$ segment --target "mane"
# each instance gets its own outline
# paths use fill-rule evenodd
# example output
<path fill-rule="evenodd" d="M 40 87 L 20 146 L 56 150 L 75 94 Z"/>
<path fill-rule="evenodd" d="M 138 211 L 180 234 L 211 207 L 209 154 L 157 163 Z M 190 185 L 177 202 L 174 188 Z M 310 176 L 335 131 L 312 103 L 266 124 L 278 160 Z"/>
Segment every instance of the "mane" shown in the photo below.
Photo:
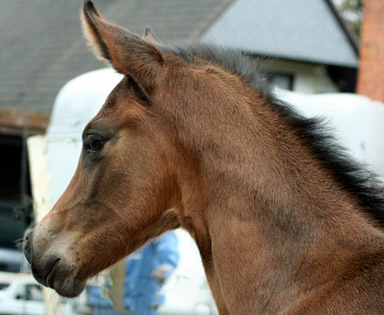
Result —
<path fill-rule="evenodd" d="M 160 47 L 161 50 L 166 53 L 171 53 L 180 57 L 192 66 L 199 62 L 199 58 L 221 66 L 245 79 L 253 89 L 265 95 L 271 94 L 271 86 L 268 79 L 269 73 L 262 66 L 267 63 L 267 59 L 255 58 L 251 59 L 248 55 L 238 50 L 199 43 L 200 44 L 196 44 L 181 46 L 175 46 L 171 48 L 165 47 Z"/>
<path fill-rule="evenodd" d="M 357 199 L 361 208 L 384 229 L 384 190 L 382 184 L 374 173 L 369 170 L 368 166 L 362 164 L 351 158 L 344 147 L 331 134 L 323 119 L 319 118 L 307 118 L 301 115 L 289 105 L 275 97 L 272 91 L 272 86 L 267 79 L 269 74 L 263 71 L 263 62 L 252 61 L 249 56 L 236 50 L 201 44 L 186 46 L 175 46 L 171 51 L 167 47 L 162 49 L 177 55 L 193 66 L 200 58 L 223 67 L 245 79 L 254 90 L 262 94 L 266 100 L 266 104 L 293 128 L 301 141 L 307 145 L 323 166 L 328 170 L 339 185 Z"/>

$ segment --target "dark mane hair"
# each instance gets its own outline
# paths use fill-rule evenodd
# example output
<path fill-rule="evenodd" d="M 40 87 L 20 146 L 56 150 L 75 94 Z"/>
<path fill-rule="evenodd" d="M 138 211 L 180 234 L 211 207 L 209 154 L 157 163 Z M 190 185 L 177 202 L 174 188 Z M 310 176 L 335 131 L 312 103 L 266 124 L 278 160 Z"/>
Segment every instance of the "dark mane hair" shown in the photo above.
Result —
<path fill-rule="evenodd" d="M 268 73 L 265 68 L 261 68 L 267 62 L 265 58 L 260 62 L 259 58 L 255 58 L 251 59 L 248 55 L 238 50 L 210 45 L 199 43 L 195 44 L 180 46 L 175 46 L 171 48 L 159 48 L 164 52 L 174 54 L 180 57 L 192 66 L 194 65 L 201 59 L 217 64 L 238 75 L 245 79 L 253 89 L 265 95 L 269 95 L 271 86 L 268 82 Z"/>
<path fill-rule="evenodd" d="M 182 58 L 191 65 L 195 64 L 197 57 L 219 65 L 240 76 L 246 80 L 254 90 L 262 94 L 267 100 L 266 105 L 279 114 L 296 132 L 299 139 L 309 147 L 325 168 L 329 170 L 341 187 L 356 197 L 361 207 L 382 226 L 384 227 L 384 190 L 381 183 L 375 174 L 369 170 L 367 166 L 360 163 L 350 157 L 345 148 L 343 148 L 329 131 L 329 129 L 321 118 L 306 118 L 298 113 L 289 105 L 275 97 L 272 91 L 271 86 L 267 80 L 268 74 L 262 70 L 262 64 L 258 64 L 247 55 L 239 51 L 231 49 L 221 48 L 214 46 L 202 44 L 185 46 L 175 46 L 171 51 L 167 48 L 162 48 L 163 52 L 172 53 Z"/>

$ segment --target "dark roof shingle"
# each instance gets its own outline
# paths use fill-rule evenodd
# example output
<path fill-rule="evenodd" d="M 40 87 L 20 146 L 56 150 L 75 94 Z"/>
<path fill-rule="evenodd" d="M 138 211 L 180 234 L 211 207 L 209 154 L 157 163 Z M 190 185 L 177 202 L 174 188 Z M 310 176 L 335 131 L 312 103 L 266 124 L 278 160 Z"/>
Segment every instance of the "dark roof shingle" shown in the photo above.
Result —
<path fill-rule="evenodd" d="M 330 10 L 325 10 L 327 0 L 297 0 L 288 2 L 284 0 L 142 0 L 94 0 L 96 6 L 107 19 L 124 26 L 139 34 L 143 34 L 145 26 L 152 26 L 157 36 L 164 42 L 202 38 L 204 41 L 230 46 L 258 54 L 339 65 L 356 66 L 357 58 L 346 43 L 345 37 Z M 79 15 L 82 1 L 76 0 L 57 1 L 45 0 L 1 0 L 0 8 L 0 108 L 31 111 L 50 114 L 56 96 L 61 87 L 72 78 L 89 71 L 105 67 L 104 63 L 92 56 L 83 37 Z"/>
<path fill-rule="evenodd" d="M 62 86 L 71 79 L 85 72 L 105 67 L 104 63 L 96 59 L 89 50 L 83 37 L 79 15 L 82 1 L 69 0 L 63 1 L 39 0 L 30 1 L 20 0 L 3 0 L 0 4 L 0 52 L 0 108 L 6 108 L 46 113 L 50 113 L 55 97 Z M 232 0 L 163 0 L 159 1 L 147 0 L 117 0 L 113 1 L 95 0 L 95 4 L 102 14 L 110 20 L 129 28 L 133 31 L 143 35 L 145 25 L 151 25 L 161 40 L 168 41 L 189 39 L 196 38 L 204 28 L 214 20 L 217 16 Z"/>

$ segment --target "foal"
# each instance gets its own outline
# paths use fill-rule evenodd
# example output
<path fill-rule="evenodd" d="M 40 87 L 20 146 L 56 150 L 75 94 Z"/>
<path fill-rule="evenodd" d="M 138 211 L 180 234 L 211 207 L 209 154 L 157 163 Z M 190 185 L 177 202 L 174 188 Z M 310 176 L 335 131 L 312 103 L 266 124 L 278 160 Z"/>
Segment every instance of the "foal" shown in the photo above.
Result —
<path fill-rule="evenodd" d="M 111 93 L 99 113 L 86 127 L 83 134 L 83 148 L 76 172 L 69 186 L 51 211 L 24 240 L 24 252 L 38 281 L 54 289 L 61 295 L 71 297 L 80 294 L 88 278 L 113 264 L 141 246 L 150 239 L 168 230 L 181 227 L 189 231 L 197 243 L 212 292 L 221 314 L 384 314 L 384 265 L 383 200 L 363 170 L 348 160 L 330 138 L 319 132 L 315 121 L 303 119 L 273 97 L 267 90 L 263 81 L 252 68 L 246 57 L 239 54 L 210 47 L 170 48 L 158 44 L 153 36 L 142 38 L 108 22 L 97 12 L 91 1 L 85 1 L 83 15 L 85 32 L 98 56 L 109 61 L 114 68 L 125 76 Z"/>

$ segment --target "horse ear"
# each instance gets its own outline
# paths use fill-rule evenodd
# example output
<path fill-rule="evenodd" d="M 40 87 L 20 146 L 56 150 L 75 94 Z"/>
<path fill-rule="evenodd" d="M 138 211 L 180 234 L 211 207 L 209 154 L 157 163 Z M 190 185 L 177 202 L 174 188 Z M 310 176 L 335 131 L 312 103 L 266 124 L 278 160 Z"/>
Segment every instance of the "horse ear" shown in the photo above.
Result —
<path fill-rule="evenodd" d="M 94 6 L 91 0 L 84 0 L 82 19 L 84 31 L 97 56 L 100 58 L 108 60 L 117 71 L 123 74 L 131 77 L 136 81 L 146 94 L 149 94 L 154 87 L 157 77 L 164 65 L 164 58 L 161 52 L 149 41 L 125 29 L 110 23 L 104 19 Z"/>
<path fill-rule="evenodd" d="M 159 46 L 163 46 L 163 45 L 159 40 L 158 38 L 153 31 L 151 27 L 147 26 L 145 28 L 145 32 L 143 38 L 148 42 L 154 45 Z"/>

